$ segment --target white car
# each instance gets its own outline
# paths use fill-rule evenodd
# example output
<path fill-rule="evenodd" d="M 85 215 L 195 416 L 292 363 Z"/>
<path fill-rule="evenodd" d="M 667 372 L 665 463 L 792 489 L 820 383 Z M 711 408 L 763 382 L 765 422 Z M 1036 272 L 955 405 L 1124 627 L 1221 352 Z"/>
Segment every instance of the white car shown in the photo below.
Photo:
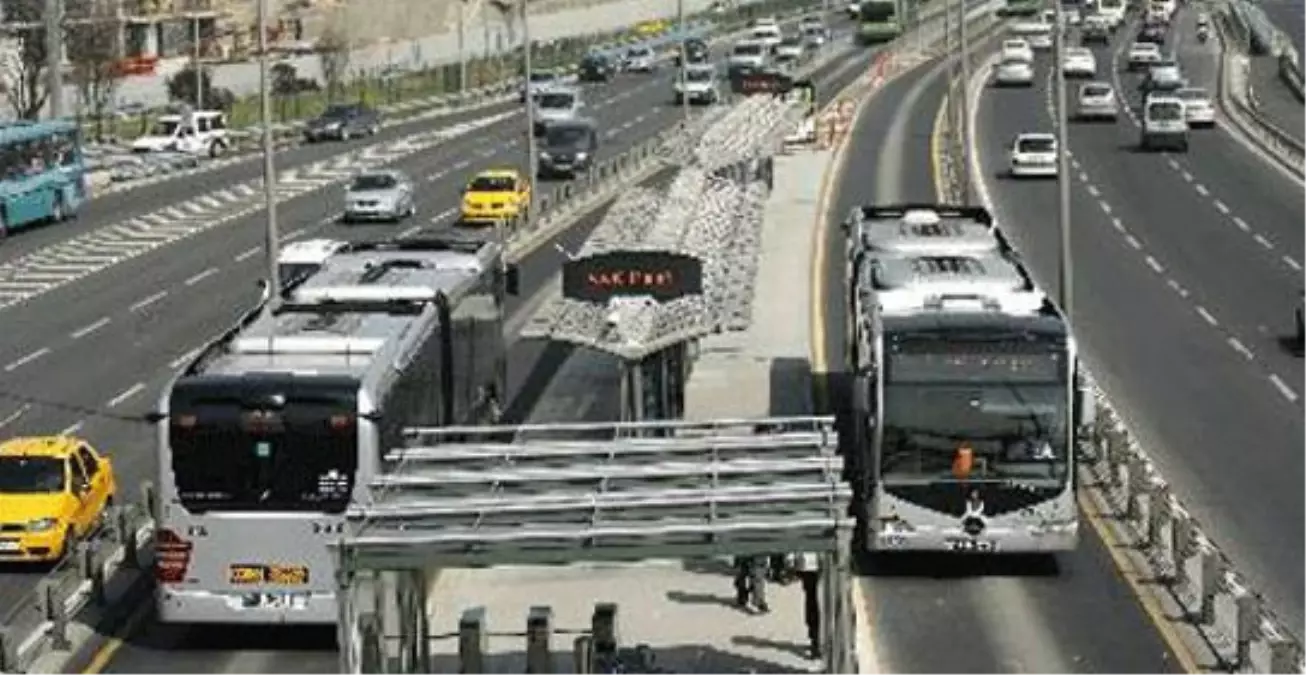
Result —
<path fill-rule="evenodd" d="M 1097 73 L 1097 65 L 1095 56 L 1090 49 L 1079 47 L 1074 48 L 1067 48 L 1064 53 L 1062 68 L 1065 78 L 1094 78 Z"/>
<path fill-rule="evenodd" d="M 322 267 L 327 259 L 348 247 L 350 242 L 320 238 L 290 242 L 281 247 L 277 261 L 278 274 L 283 288 L 294 284 L 310 276 Z"/>
<path fill-rule="evenodd" d="M 1033 66 L 1030 62 L 1019 59 L 1005 59 L 995 66 L 994 85 L 1001 87 L 1014 87 L 1018 86 L 1029 87 L 1034 84 L 1034 71 Z"/>
<path fill-rule="evenodd" d="M 1176 97 L 1183 101 L 1185 117 L 1190 128 L 1197 127 L 1210 127 L 1216 125 L 1215 112 L 1209 93 L 1205 88 L 1195 87 L 1185 87 L 1176 92 Z"/>
<path fill-rule="evenodd" d="M 1147 76 L 1143 84 L 1144 91 L 1176 91 L 1186 86 L 1186 81 L 1177 62 L 1166 60 L 1152 63 L 1149 67 Z"/>
<path fill-rule="evenodd" d="M 628 72 L 647 73 L 651 73 L 656 71 L 658 61 L 657 56 L 652 49 L 646 46 L 637 46 L 629 49 L 625 56 L 624 67 Z"/>
<path fill-rule="evenodd" d="M 1132 71 L 1143 70 L 1147 68 L 1152 64 L 1160 62 L 1163 60 L 1162 54 L 1159 46 L 1153 43 L 1141 42 L 1135 42 L 1129 47 L 1127 59 L 1128 69 Z"/>
<path fill-rule="evenodd" d="M 773 50 L 774 57 L 777 62 L 795 62 L 801 58 L 804 54 L 806 49 L 802 38 L 798 36 L 790 36 L 783 39 Z"/>
<path fill-rule="evenodd" d="M 177 152 L 195 155 L 221 156 L 230 145 L 225 114 L 219 111 L 194 111 L 186 115 L 168 114 L 159 116 L 148 134 L 137 138 L 130 146 L 134 153 Z"/>
<path fill-rule="evenodd" d="M 1034 60 L 1033 51 L 1028 41 L 1021 39 L 1009 39 L 1004 41 L 1001 46 L 1001 58 L 1003 61 L 1014 60 L 1020 60 L 1031 64 Z"/>
<path fill-rule="evenodd" d="M 719 88 L 715 66 L 711 64 L 695 64 L 687 67 L 684 72 L 684 80 L 678 78 L 673 87 L 676 104 L 681 104 L 687 101 L 693 104 L 716 104 L 719 100 Z"/>
<path fill-rule="evenodd" d="M 860 10 L 861 2 L 857 1 L 853 1 L 848 3 L 845 11 L 849 18 L 854 19 L 858 18 L 860 14 Z"/>
<path fill-rule="evenodd" d="M 829 31 L 824 25 L 805 25 L 802 30 L 804 40 L 806 45 L 812 48 L 816 48 L 825 45 L 831 35 Z"/>
<path fill-rule="evenodd" d="M 1082 120 L 1108 120 L 1115 121 L 1119 114 L 1119 102 L 1116 94 L 1111 85 L 1104 82 L 1091 82 L 1083 85 L 1079 88 L 1077 101 L 1076 118 Z"/>
<path fill-rule="evenodd" d="M 562 122 L 577 119 L 580 115 L 585 106 L 579 90 L 569 87 L 556 87 L 548 89 L 535 91 L 533 98 L 535 135 L 542 135 L 547 125 L 553 122 Z"/>
<path fill-rule="evenodd" d="M 750 33 L 750 39 L 771 48 L 778 46 L 783 41 L 783 36 L 779 27 L 773 24 L 755 26 Z"/>
<path fill-rule="evenodd" d="M 1030 47 L 1036 51 L 1045 51 L 1053 49 L 1054 41 L 1053 32 L 1054 28 L 1052 24 L 1045 24 L 1046 29 L 1029 35 L 1028 39 Z"/>
<path fill-rule="evenodd" d="M 1057 171 L 1058 150 L 1056 137 L 1048 133 L 1023 133 L 1016 138 L 1012 146 L 1010 171 L 1011 177 L 1057 177 Z"/>
<path fill-rule="evenodd" d="M 766 66 L 769 48 L 762 44 L 750 40 L 740 42 L 735 44 L 728 58 L 728 65 L 733 68 L 743 67 L 754 68 L 762 68 Z"/>

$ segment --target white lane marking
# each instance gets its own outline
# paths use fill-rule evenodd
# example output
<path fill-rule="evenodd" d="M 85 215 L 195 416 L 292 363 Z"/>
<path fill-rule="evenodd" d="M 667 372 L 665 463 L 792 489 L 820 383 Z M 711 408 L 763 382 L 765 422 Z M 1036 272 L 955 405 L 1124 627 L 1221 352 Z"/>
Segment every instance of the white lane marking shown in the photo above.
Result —
<path fill-rule="evenodd" d="M 1123 234 L 1127 232 L 1126 228 L 1125 228 L 1121 219 L 1117 217 L 1113 217 L 1111 220 L 1111 223 L 1114 229 Z"/>
<path fill-rule="evenodd" d="M 1228 337 L 1227 341 L 1231 348 L 1243 355 L 1248 360 L 1254 360 L 1254 355 L 1237 337 Z"/>
<path fill-rule="evenodd" d="M 1250 232 L 1251 229 L 1248 223 L 1240 217 L 1234 216 L 1233 221 L 1238 228 L 1244 232 Z"/>
<path fill-rule="evenodd" d="M 73 339 L 80 339 L 102 328 L 110 323 L 110 317 L 103 317 L 95 321 L 74 331 L 69 335 Z"/>
<path fill-rule="evenodd" d="M 1273 244 L 1267 239 L 1262 235 L 1258 233 L 1253 237 L 1254 241 L 1266 249 L 1269 250 L 1273 249 Z"/>
<path fill-rule="evenodd" d="M 198 356 L 202 348 L 196 348 L 176 358 L 169 362 L 169 368 L 173 370 L 179 368 L 187 362 Z"/>
<path fill-rule="evenodd" d="M 11 372 L 41 358 L 50 353 L 51 349 L 44 347 L 27 354 L 11 362 L 4 367 L 5 372 Z"/>
<path fill-rule="evenodd" d="M 414 236 L 422 231 L 424 226 L 419 224 L 420 225 L 415 225 L 401 232 L 399 236 L 402 238 L 408 238 Z"/>
<path fill-rule="evenodd" d="M 160 291 L 130 305 L 129 311 L 133 312 L 137 312 L 163 299 L 168 295 L 168 291 Z"/>
<path fill-rule="evenodd" d="M 1282 257 L 1283 262 L 1296 271 L 1302 271 L 1303 267 L 1300 263 L 1290 256 L 1286 255 Z"/>
<path fill-rule="evenodd" d="M 1213 203 L 1217 210 L 1221 212 L 1221 214 L 1226 215 L 1230 214 L 1230 209 L 1225 203 L 1220 200 L 1216 199 Z"/>
<path fill-rule="evenodd" d="M 1204 185 L 1200 183 L 1196 185 L 1195 189 L 1201 196 L 1205 197 L 1209 196 L 1209 191 Z"/>
<path fill-rule="evenodd" d="M 1100 196 L 1100 193 L 1096 186 L 1088 184 L 1086 188 L 1087 191 L 1092 197 L 1097 198 Z"/>
<path fill-rule="evenodd" d="M 1181 175 L 1186 182 L 1193 182 L 1194 177 L 1189 171 L 1183 170 L 1185 171 L 1181 171 Z"/>
<path fill-rule="evenodd" d="M 1142 248 L 1141 242 L 1133 235 L 1127 235 L 1125 238 L 1128 244 L 1133 248 L 1137 250 L 1141 250 Z"/>
<path fill-rule="evenodd" d="M 1195 306 L 1196 311 L 1210 326 L 1217 326 L 1218 322 L 1214 316 L 1204 307 L 1200 305 Z"/>
<path fill-rule="evenodd" d="M 130 387 L 117 394 L 106 403 L 106 407 L 113 408 L 125 402 L 145 390 L 146 386 L 143 382 L 137 382 Z"/>
<path fill-rule="evenodd" d="M 211 267 L 200 272 L 185 280 L 184 285 L 189 286 L 193 286 L 199 283 L 205 279 L 218 273 L 220 271 L 215 267 Z"/>
<path fill-rule="evenodd" d="M 12 413 L 0 420 L 0 428 L 7 426 L 20 418 L 31 408 L 30 404 L 25 403 Z"/>
<path fill-rule="evenodd" d="M 250 258 L 259 253 L 262 249 L 262 247 L 254 247 L 238 254 L 234 257 L 235 262 L 242 262 Z"/>
<path fill-rule="evenodd" d="M 1176 160 L 1172 158 L 1167 158 L 1167 162 L 1172 169 L 1176 170 L 1180 170 L 1180 166 Z"/>
<path fill-rule="evenodd" d="M 1151 255 L 1146 255 L 1145 260 L 1146 264 L 1155 272 L 1159 274 L 1164 274 L 1164 268 L 1156 258 Z"/>
<path fill-rule="evenodd" d="M 1104 201 L 1099 201 L 1098 203 L 1100 208 L 1105 214 L 1110 215 L 1113 210 L 1111 206 L 1108 202 Z"/>
<path fill-rule="evenodd" d="M 1172 278 L 1167 280 L 1167 285 L 1183 298 L 1187 298 L 1189 294 L 1187 290 L 1175 279 Z"/>
<path fill-rule="evenodd" d="M 82 429 L 85 423 L 85 420 L 80 420 L 59 431 L 61 436 L 67 436 L 75 434 Z"/>
<path fill-rule="evenodd" d="M 1298 394 L 1276 374 L 1272 374 L 1268 376 L 1271 382 L 1289 402 L 1295 402 L 1298 398 Z"/>

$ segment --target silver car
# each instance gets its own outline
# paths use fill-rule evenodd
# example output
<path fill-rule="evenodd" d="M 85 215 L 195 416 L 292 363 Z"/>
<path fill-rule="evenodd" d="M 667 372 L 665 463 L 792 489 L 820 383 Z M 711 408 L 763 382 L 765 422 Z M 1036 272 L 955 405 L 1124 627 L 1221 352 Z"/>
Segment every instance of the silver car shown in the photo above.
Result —
<path fill-rule="evenodd" d="M 645 73 L 651 73 L 657 71 L 657 56 L 653 50 L 646 46 L 637 46 L 629 49 L 625 55 L 624 64 L 624 69 L 630 72 Z"/>
<path fill-rule="evenodd" d="M 537 136 L 542 134 L 549 123 L 556 122 L 572 121 L 580 117 L 584 104 L 579 90 L 571 87 L 556 87 L 545 90 L 535 92 L 533 99 L 535 132 Z"/>
<path fill-rule="evenodd" d="M 1083 85 L 1079 88 L 1077 100 L 1076 118 L 1083 121 L 1109 120 L 1114 122 L 1119 116 L 1119 102 L 1115 92 L 1110 84 L 1103 82 L 1091 82 Z"/>
<path fill-rule="evenodd" d="M 395 170 L 379 170 L 360 173 L 346 189 L 345 198 L 344 221 L 347 223 L 365 221 L 386 221 L 397 222 L 416 214 L 415 196 L 411 180 L 402 172 Z"/>

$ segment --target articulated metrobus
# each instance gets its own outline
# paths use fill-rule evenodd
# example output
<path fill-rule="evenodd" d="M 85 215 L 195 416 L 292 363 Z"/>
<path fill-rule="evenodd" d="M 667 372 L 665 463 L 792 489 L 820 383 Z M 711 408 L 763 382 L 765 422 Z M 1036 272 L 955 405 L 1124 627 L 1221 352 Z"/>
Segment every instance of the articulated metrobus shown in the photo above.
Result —
<path fill-rule="evenodd" d="M 159 521 L 156 536 L 157 615 L 164 623 L 271 624 L 334 624 L 337 619 L 333 558 L 327 546 L 342 534 L 347 507 L 364 497 L 368 480 L 380 470 L 384 452 L 401 445 L 404 427 L 486 423 L 496 416 L 505 381 L 505 349 L 502 336 L 503 302 L 509 289 L 498 244 L 428 240 L 351 245 L 326 259 L 321 268 L 279 297 L 269 299 L 201 352 L 167 388 L 160 402 L 158 444 Z"/>
<path fill-rule="evenodd" d="M 1091 399 L 1078 394 L 1076 348 L 1063 317 L 1033 282 L 984 209 L 938 205 L 856 207 L 847 222 L 850 278 L 848 364 L 870 403 L 870 419 L 861 420 L 867 441 L 862 462 L 868 548 L 873 551 L 945 551 L 975 553 L 1050 553 L 1076 547 L 1079 523 L 1074 490 L 1075 447 L 1078 427 L 1091 420 Z"/>
<path fill-rule="evenodd" d="M 43 122 L 19 121 L 0 124 L 0 210 L 0 239 L 11 232 L 48 222 L 60 222 L 75 215 L 90 198 L 90 188 L 86 181 L 79 127 L 73 122 L 62 119 Z"/>
<path fill-rule="evenodd" d="M 857 39 L 860 44 L 869 46 L 890 41 L 897 38 L 902 31 L 897 0 L 868 0 L 860 5 L 858 13 L 858 28 Z"/>

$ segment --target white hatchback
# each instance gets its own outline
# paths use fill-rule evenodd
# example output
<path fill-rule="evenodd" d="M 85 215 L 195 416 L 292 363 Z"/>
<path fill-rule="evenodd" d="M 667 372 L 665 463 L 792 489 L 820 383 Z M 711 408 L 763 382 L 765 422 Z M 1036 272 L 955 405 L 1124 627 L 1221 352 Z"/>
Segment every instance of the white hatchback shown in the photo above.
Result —
<path fill-rule="evenodd" d="M 1003 61 L 1012 60 L 1021 60 L 1032 64 L 1034 58 L 1033 51 L 1029 42 L 1023 39 L 1008 39 L 1003 42 L 1001 48 L 1001 57 Z"/>
<path fill-rule="evenodd" d="M 1022 133 L 1013 141 L 1010 159 L 1010 173 L 1012 177 L 1022 178 L 1027 177 L 1056 177 L 1058 173 L 1057 163 L 1058 157 L 1058 147 L 1056 137 L 1048 133 Z"/>
<path fill-rule="evenodd" d="M 1097 66 L 1096 59 L 1092 51 L 1086 48 L 1065 48 L 1062 68 L 1064 76 L 1068 78 L 1094 78 L 1097 73 Z"/>
<path fill-rule="evenodd" d="M 1117 120 L 1119 113 L 1119 102 L 1115 92 L 1111 85 L 1104 82 L 1091 82 L 1083 85 L 1079 88 L 1076 115 L 1077 119 L 1086 121 L 1093 120 Z"/>
<path fill-rule="evenodd" d="M 1034 82 L 1034 70 L 1032 64 L 1027 61 L 1019 59 L 1005 59 L 994 67 L 994 85 L 1001 87 L 1031 87 Z"/>
<path fill-rule="evenodd" d="M 1195 127 L 1210 127 L 1216 125 L 1215 112 L 1209 93 L 1205 88 L 1195 87 L 1185 87 L 1177 91 L 1175 95 L 1184 103 L 1184 111 L 1186 120 L 1190 128 Z"/>

